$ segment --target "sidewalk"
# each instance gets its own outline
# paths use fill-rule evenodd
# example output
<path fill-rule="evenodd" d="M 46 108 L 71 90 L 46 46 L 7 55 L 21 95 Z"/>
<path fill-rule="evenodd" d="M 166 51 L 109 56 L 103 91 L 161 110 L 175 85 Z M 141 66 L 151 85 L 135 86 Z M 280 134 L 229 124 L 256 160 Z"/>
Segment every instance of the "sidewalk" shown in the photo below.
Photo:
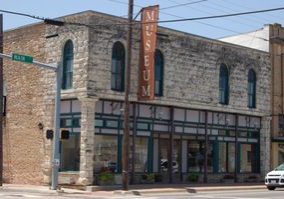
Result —
<path fill-rule="evenodd" d="M 247 190 L 266 189 L 266 186 L 262 183 L 235 183 L 231 184 L 157 184 L 129 185 L 129 191 L 123 191 L 121 186 L 90 186 L 86 187 L 86 191 L 78 190 L 80 189 L 61 188 L 61 190 L 52 190 L 47 186 L 24 185 L 8 184 L 4 184 L 0 189 L 0 191 L 19 192 L 37 193 L 44 194 L 60 195 L 69 194 L 78 195 L 82 194 L 87 195 L 94 195 L 108 198 L 117 195 L 123 195 L 127 194 L 134 195 L 144 195 L 167 194 L 178 194 L 195 193 L 199 193 L 213 191 L 226 191 Z"/>
<path fill-rule="evenodd" d="M 88 192 L 77 189 L 73 189 L 65 188 L 58 190 L 51 190 L 49 186 L 31 185 L 10 184 L 9 184 L 3 184 L 2 188 L 1 186 L 0 189 L 1 191 L 20 192 L 39 193 L 44 193 L 57 195 L 61 193 L 76 194 L 83 194 Z"/>
<path fill-rule="evenodd" d="M 115 194 L 122 194 L 145 195 L 155 194 L 172 193 L 196 193 L 214 191 L 226 191 L 245 190 L 266 189 L 266 186 L 262 183 L 234 183 L 230 184 L 152 184 L 130 185 L 129 187 L 129 191 L 123 191 L 121 186 L 108 186 L 104 187 L 98 186 L 89 186 L 86 190 L 94 192 L 101 191 L 105 191 L 112 192 Z"/>

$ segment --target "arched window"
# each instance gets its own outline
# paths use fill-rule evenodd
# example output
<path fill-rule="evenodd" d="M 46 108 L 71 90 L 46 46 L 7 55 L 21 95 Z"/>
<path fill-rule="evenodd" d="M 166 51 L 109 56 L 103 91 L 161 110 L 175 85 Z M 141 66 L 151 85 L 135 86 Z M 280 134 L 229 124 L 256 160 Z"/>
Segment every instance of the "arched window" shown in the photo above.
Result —
<path fill-rule="evenodd" d="M 256 108 L 256 74 L 253 69 L 250 69 L 248 73 L 248 107 L 251 108 Z"/>
<path fill-rule="evenodd" d="M 163 55 L 160 50 L 156 50 L 155 53 L 155 89 L 154 87 L 155 92 L 155 96 L 163 96 L 163 76 L 164 64 Z"/>
<path fill-rule="evenodd" d="M 219 103 L 228 105 L 227 104 L 229 103 L 229 74 L 227 66 L 225 64 L 221 64 L 220 68 L 219 79 Z"/>
<path fill-rule="evenodd" d="M 113 46 L 112 52 L 112 56 L 111 75 L 111 89 L 113 90 L 120 91 L 124 91 L 124 84 L 125 58 L 125 50 L 123 44 L 120 42 L 116 42 Z"/>
<path fill-rule="evenodd" d="M 63 66 L 62 83 L 62 89 L 68 89 L 72 88 L 73 80 L 73 56 L 74 58 L 73 49 L 73 44 L 71 40 L 68 40 L 65 45 L 64 47 L 63 60 Z"/>

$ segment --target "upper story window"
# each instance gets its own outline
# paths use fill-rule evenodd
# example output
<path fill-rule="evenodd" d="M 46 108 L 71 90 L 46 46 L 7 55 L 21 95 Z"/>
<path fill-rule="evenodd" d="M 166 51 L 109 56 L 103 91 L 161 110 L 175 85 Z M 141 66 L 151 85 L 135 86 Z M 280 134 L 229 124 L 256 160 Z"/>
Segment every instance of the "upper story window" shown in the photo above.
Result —
<path fill-rule="evenodd" d="M 164 64 L 163 55 L 160 50 L 156 50 L 155 55 L 155 90 L 155 96 L 163 96 L 163 78 Z"/>
<path fill-rule="evenodd" d="M 229 72 L 227 66 L 225 64 L 221 64 L 220 68 L 219 79 L 219 103 L 227 105 L 229 102 Z"/>
<path fill-rule="evenodd" d="M 251 108 L 256 108 L 256 74 L 254 70 L 252 69 L 250 69 L 248 73 L 248 107 Z"/>
<path fill-rule="evenodd" d="M 125 50 L 123 45 L 121 42 L 117 42 L 113 45 L 112 54 L 111 73 L 111 89 L 113 90 L 120 91 L 124 91 L 124 82 L 125 64 Z"/>
<path fill-rule="evenodd" d="M 68 40 L 65 45 L 64 47 L 63 58 L 63 66 L 62 83 L 62 89 L 68 89 L 72 88 L 73 84 L 73 60 L 74 56 L 73 49 L 73 42 L 70 40 Z"/>

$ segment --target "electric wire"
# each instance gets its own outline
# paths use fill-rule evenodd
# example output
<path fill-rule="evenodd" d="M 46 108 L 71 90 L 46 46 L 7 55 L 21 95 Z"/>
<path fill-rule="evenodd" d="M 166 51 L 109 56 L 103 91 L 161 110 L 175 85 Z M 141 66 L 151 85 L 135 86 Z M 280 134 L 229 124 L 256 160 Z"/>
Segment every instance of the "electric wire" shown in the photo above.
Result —
<path fill-rule="evenodd" d="M 200 3 L 205 1 L 209 1 L 207 0 L 198 0 L 200 1 L 196 1 L 185 3 L 183 3 L 175 5 L 162 8 L 159 9 L 162 10 L 163 10 L 175 8 L 179 7 L 184 6 L 195 4 Z"/>
<path fill-rule="evenodd" d="M 230 2 L 227 0 L 220 0 L 226 3 L 230 3 L 228 4 L 234 5 L 240 8 L 244 8 L 250 10 L 253 8 L 249 7 L 235 3 L 235 1 L 231 2 L 230 0 Z M 279 16 L 275 16 L 270 13 L 265 13 L 265 15 L 266 15 L 273 18 L 279 19 Z M 263 17 L 258 17 L 261 18 Z M 266 18 L 265 20 L 267 20 Z"/>
<path fill-rule="evenodd" d="M 251 15 L 247 17 L 249 17 L 249 20 L 259 23 L 263 24 L 268 22 L 266 21 L 268 20 L 263 20 L 259 17 L 253 16 L 255 15 Z M 233 9 L 217 3 L 215 1 L 213 2 L 211 1 L 210 3 L 219 7 L 221 7 L 228 10 L 235 12 L 240 12 L 240 10 Z M 239 16 L 243 18 L 245 16 Z M 253 18 L 255 19 L 252 19 Z"/>
<path fill-rule="evenodd" d="M 268 12 L 283 10 L 284 8 L 284 7 L 277 7 L 279 8 L 274 8 L 270 9 L 260 10 L 245 12 L 236 13 L 221 15 L 207 16 L 203 17 L 185 18 L 169 20 L 163 20 L 155 22 L 140 22 L 134 21 L 133 24 L 141 24 L 160 23 L 170 23 L 188 21 L 192 21 L 205 20 L 209 19 L 222 18 L 236 16 L 254 14 Z M 64 24 L 76 25 L 81 26 L 85 26 L 91 28 L 102 26 L 106 26 L 123 25 L 129 25 L 129 23 L 125 22 L 126 23 L 121 23 L 101 24 L 97 24 L 91 25 L 80 23 L 68 22 L 64 22 Z M 0 12 L 24 16 L 40 20 L 44 20 L 48 18 L 40 17 L 28 14 L 16 12 L 4 10 L 0 10 Z M 111 0 L 113 1 L 115 0 Z"/>

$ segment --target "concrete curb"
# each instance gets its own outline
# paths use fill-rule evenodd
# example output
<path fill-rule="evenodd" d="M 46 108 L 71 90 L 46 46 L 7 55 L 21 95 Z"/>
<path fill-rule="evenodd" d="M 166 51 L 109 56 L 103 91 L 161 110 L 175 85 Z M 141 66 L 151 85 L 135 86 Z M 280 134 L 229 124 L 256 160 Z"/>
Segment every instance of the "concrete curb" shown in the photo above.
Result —
<path fill-rule="evenodd" d="M 266 186 L 262 185 L 260 186 L 228 186 L 208 187 L 195 187 L 175 188 L 168 188 L 148 189 L 141 189 L 126 191 L 118 190 L 113 192 L 113 194 L 126 195 L 142 195 L 161 194 L 177 194 L 196 193 L 208 192 L 219 191 L 230 191 L 245 190 L 249 190 L 266 189 Z"/>
<path fill-rule="evenodd" d="M 35 193 L 56 195 L 67 194 L 83 194 L 88 193 L 87 191 L 83 191 L 74 189 L 68 189 L 64 188 L 57 190 L 50 190 L 49 187 L 38 186 L 24 186 L 26 185 L 20 186 L 22 185 L 18 186 L 12 185 L 11 186 L 7 185 L 4 185 L 4 186 L 0 188 L 0 191 L 3 192 L 7 191 L 11 192 L 15 192 L 26 193 L 24 192 Z"/>

